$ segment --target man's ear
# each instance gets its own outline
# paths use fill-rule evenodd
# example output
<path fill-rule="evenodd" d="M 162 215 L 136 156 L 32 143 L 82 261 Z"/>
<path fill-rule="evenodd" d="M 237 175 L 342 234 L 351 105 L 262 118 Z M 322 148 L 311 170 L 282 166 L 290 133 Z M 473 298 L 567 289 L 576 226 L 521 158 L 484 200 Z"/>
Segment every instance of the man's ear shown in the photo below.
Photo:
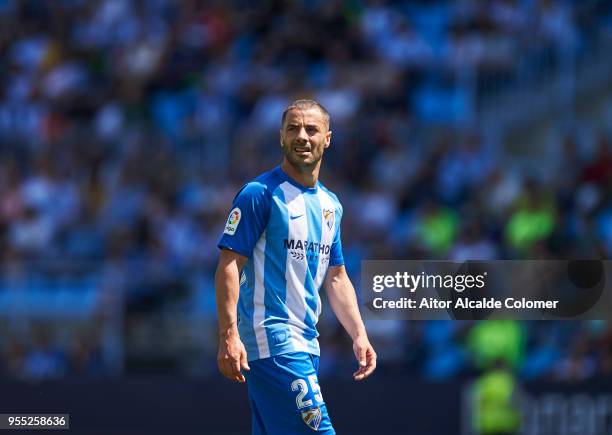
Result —
<path fill-rule="evenodd" d="M 326 141 L 325 148 L 327 148 L 329 147 L 331 143 L 331 139 L 332 131 L 328 131 L 326 134 Z"/>

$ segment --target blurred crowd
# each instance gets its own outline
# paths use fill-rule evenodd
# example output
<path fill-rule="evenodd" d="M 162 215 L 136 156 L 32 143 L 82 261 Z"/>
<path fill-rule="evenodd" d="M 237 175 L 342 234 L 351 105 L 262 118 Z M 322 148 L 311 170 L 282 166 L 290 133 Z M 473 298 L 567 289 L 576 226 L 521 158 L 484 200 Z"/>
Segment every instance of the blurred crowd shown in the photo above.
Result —
<path fill-rule="evenodd" d="M 74 375 L 95 377 L 108 374 L 110 365 L 105 362 L 98 336 L 88 331 L 82 331 L 77 337 L 58 343 L 58 334 L 54 334 L 52 330 L 39 326 L 31 333 L 31 339 L 25 340 L 16 336 L 11 338 L 5 342 L 0 363 L 0 377 L 5 376 L 12 378 L 33 381 L 56 378 L 68 375 Z"/>
<path fill-rule="evenodd" d="M 448 321 L 402 322 L 393 325 L 386 321 L 370 321 L 367 325 L 370 334 L 378 345 L 378 352 L 389 355 L 392 365 L 381 364 L 381 371 L 388 373 L 418 373 L 420 377 L 433 382 L 476 376 L 484 371 L 493 369 L 501 363 L 524 381 L 566 382 L 575 383 L 592 379 L 609 378 L 612 374 L 612 329 L 606 321 L 595 320 L 578 322 L 492 320 L 473 322 L 475 321 Z M 348 373 L 353 362 L 342 351 L 332 354 L 334 358 L 325 362 L 322 357 L 323 374 Z M 404 337 L 400 344 L 396 339 L 397 335 Z M 329 347 L 335 348 L 330 342 Z"/>
<path fill-rule="evenodd" d="M 454 85 L 468 71 L 501 77 L 510 88 L 517 79 L 516 65 L 547 51 L 570 50 L 577 55 L 588 51 L 598 31 L 612 35 L 612 9 L 606 1 L 499 0 L 489 1 L 248 1 L 0 0 L 0 137 L 0 263 L 3 267 L 0 290 L 32 287 L 31 276 L 37 275 L 36 286 L 53 289 L 56 275 L 98 276 L 135 290 L 125 296 L 140 301 L 144 292 L 164 296 L 159 284 L 180 282 L 192 310 L 214 322 L 213 274 L 218 254 L 216 246 L 234 194 L 243 183 L 280 162 L 278 131 L 282 110 L 293 98 L 314 97 L 332 114 L 332 146 L 326 154 L 321 180 L 338 195 L 344 206 L 343 239 L 348 271 L 357 281 L 361 259 L 532 259 L 606 258 L 612 254 L 612 102 L 598 120 L 576 118 L 571 126 L 559 123 L 531 156 L 515 157 L 503 139 L 479 124 L 459 125 L 467 109 Z M 610 372 L 610 328 L 604 323 L 514 324 L 525 333 L 525 376 L 567 379 Z M 395 366 L 424 371 L 439 379 L 461 373 L 474 366 L 469 357 L 472 323 L 390 323 L 371 327 Z M 69 358 L 45 351 L 49 339 L 24 338 L 16 334 L 13 341 L 0 339 L 1 371 L 28 377 L 47 354 L 53 376 L 71 372 Z M 331 350 L 343 341 L 336 322 L 326 320 L 321 331 Z M 130 275 L 150 278 L 146 285 L 127 285 Z M 486 81 L 476 81 L 478 95 L 487 92 Z M 329 367 L 341 363 L 330 350 Z M 16 267 L 23 270 L 17 283 L 11 271 Z M 411 339 L 396 347 L 397 336 Z M 43 270 L 53 263 L 51 277 Z M 94 355 L 93 372 L 100 372 Z"/>

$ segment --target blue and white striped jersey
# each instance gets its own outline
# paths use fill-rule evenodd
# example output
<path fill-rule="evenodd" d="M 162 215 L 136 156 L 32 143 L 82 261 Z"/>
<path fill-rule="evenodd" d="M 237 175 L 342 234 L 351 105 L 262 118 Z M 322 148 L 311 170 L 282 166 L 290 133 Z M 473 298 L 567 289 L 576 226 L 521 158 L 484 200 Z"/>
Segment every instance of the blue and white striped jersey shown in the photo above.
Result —
<path fill-rule="evenodd" d="M 248 354 L 248 360 L 254 360 L 296 351 L 303 351 L 319 355 L 316 325 L 321 309 L 319 291 L 329 266 L 344 264 L 340 236 L 340 223 L 342 215 L 342 208 L 336 196 L 319 183 L 313 188 L 304 187 L 288 177 L 280 166 L 263 174 L 243 187 L 236 196 L 225 229 L 218 246 L 244 255 L 248 260 L 241 274 L 238 306 L 239 332 Z"/>

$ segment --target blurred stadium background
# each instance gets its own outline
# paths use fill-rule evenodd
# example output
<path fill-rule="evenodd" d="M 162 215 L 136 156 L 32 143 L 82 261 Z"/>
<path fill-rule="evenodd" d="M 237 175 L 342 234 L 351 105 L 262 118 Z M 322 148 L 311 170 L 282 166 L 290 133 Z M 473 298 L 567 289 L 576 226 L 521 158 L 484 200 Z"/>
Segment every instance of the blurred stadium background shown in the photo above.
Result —
<path fill-rule="evenodd" d="M 320 177 L 344 203 L 343 238 L 348 270 L 357 285 L 361 259 L 607 259 L 612 253 L 612 3 L 600 0 L 386 1 L 382 0 L 250 1 L 0 0 L 0 412 L 71 412 L 74 434 L 203 434 L 248 433 L 250 424 L 245 388 L 222 380 L 216 370 L 216 325 L 213 278 L 218 253 L 216 245 L 234 194 L 243 183 L 279 162 L 278 129 L 283 106 L 296 97 L 315 97 L 331 111 L 333 138 Z M 355 365 L 349 342 L 327 306 L 321 321 L 321 383 L 338 433 L 598 435 L 612 433 L 612 328 L 608 322 L 369 322 L 368 329 L 381 361 L 374 378 L 360 385 L 349 380 Z"/>

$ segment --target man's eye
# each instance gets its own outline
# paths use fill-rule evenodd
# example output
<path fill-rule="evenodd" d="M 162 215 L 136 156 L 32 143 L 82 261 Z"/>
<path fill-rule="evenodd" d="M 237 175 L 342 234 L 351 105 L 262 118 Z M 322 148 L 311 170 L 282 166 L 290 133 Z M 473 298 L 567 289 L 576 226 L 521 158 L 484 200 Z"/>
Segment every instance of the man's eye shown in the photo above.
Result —
<path fill-rule="evenodd" d="M 315 127 L 310 127 L 306 129 L 309 134 L 316 134 L 318 131 L 319 130 Z"/>

